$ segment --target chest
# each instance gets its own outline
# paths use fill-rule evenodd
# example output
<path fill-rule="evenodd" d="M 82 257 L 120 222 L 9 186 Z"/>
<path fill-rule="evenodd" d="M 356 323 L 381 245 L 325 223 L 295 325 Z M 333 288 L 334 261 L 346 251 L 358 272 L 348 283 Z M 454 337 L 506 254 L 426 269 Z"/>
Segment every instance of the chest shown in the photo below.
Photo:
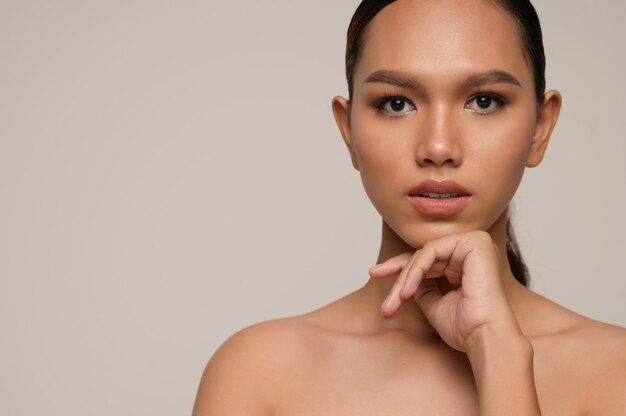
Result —
<path fill-rule="evenodd" d="M 478 397 L 471 366 L 465 355 L 456 351 L 399 344 L 393 346 L 385 345 L 375 349 L 367 348 L 334 348 L 329 353 L 320 355 L 294 375 L 287 387 L 276 416 L 341 415 L 375 416 L 388 415 L 400 416 L 405 415 L 469 416 L 478 415 Z M 563 382 L 550 367 L 547 357 L 541 357 L 535 360 L 535 377 L 539 400 L 544 416 L 569 414 L 574 415 L 580 414 L 576 410 L 578 406 L 571 383 Z"/>
<path fill-rule="evenodd" d="M 365 416 L 396 415 L 437 415 L 442 416 L 477 415 L 477 395 L 471 368 L 464 355 L 453 351 L 442 351 L 435 348 L 388 343 L 377 348 L 353 347 L 343 349 L 336 345 L 328 353 L 320 355 L 301 372 L 295 383 L 290 383 L 278 415 L 318 416 L 351 415 Z"/>

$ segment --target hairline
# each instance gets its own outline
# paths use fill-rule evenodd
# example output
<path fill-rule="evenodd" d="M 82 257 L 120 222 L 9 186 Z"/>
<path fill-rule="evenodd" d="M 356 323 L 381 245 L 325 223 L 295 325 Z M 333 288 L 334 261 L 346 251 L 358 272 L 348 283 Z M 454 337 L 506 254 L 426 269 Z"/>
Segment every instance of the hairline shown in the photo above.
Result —
<path fill-rule="evenodd" d="M 504 12 L 513 22 L 515 27 L 515 31 L 519 40 L 518 45 L 520 48 L 528 69 L 531 71 L 533 83 L 536 84 L 534 72 L 538 69 L 533 68 L 532 58 L 530 55 L 531 51 L 527 51 L 524 46 L 526 39 L 525 33 L 522 22 L 505 7 L 501 0 L 482 0 L 486 3 L 490 3 Z M 364 49 L 365 39 L 369 32 L 372 21 L 386 8 L 398 0 L 394 0 L 379 10 L 376 14 L 364 27 L 360 35 L 355 41 L 354 57 L 351 68 L 350 87 L 351 93 L 348 99 L 348 104 L 351 108 L 351 103 L 355 87 L 355 73 Z M 541 97 L 536 97 L 538 101 L 541 101 Z M 537 86 L 535 85 L 535 92 Z"/>

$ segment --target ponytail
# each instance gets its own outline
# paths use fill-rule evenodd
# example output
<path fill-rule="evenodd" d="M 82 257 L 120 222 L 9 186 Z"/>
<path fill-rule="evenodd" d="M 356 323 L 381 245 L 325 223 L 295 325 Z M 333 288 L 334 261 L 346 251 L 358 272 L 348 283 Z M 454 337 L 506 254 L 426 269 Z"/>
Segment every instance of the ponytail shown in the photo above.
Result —
<path fill-rule="evenodd" d="M 508 261 L 512 272 L 515 279 L 528 288 L 529 282 L 529 275 L 527 267 L 524 262 L 516 240 L 511 222 L 509 217 L 506 224 L 506 248 Z"/>

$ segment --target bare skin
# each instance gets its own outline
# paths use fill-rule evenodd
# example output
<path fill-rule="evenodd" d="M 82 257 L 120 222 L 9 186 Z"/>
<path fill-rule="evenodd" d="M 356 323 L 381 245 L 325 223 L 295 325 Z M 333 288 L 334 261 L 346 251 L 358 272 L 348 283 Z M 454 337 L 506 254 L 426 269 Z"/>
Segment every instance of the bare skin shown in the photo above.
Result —
<path fill-rule="evenodd" d="M 354 96 L 351 104 L 341 97 L 333 98 L 333 113 L 355 168 L 361 175 L 366 192 L 383 219 L 381 246 L 377 263 L 401 265 L 394 273 L 372 271 L 364 287 L 328 305 L 304 315 L 257 324 L 233 335 L 212 357 L 201 380 L 193 415 L 492 415 L 496 414 L 553 415 L 626 415 L 626 330 L 581 316 L 529 290 L 514 279 L 505 254 L 506 210 L 526 168 L 537 166 L 542 160 L 562 103 L 558 91 L 548 91 L 542 103 L 535 102 L 533 79 L 510 16 L 492 4 L 481 0 L 412 1 L 400 0 L 381 11 L 370 24 L 354 78 Z M 406 201 L 406 190 L 428 178 L 456 180 L 472 192 L 472 202 L 461 213 L 443 218 L 418 213 Z M 487 301 L 484 315 L 467 309 L 475 321 L 451 320 L 453 308 L 438 308 L 444 319 L 437 323 L 432 304 L 424 304 L 426 281 L 437 282 L 431 294 L 479 293 Z M 424 276 L 412 261 L 431 247 L 451 239 L 478 241 L 477 249 L 457 260 L 463 274 L 432 266 Z M 490 81 L 476 90 L 461 88 L 468 76 L 496 68 L 512 74 L 521 85 Z M 367 82 L 368 76 L 379 70 L 394 71 L 422 83 L 419 91 L 380 82 Z M 476 106 L 476 93 L 488 91 L 504 97 L 507 105 Z M 405 106 L 374 108 L 374 103 L 388 95 L 405 99 Z M 416 283 L 402 297 L 399 293 L 402 281 Z M 381 305 L 391 292 L 396 296 L 381 310 Z M 472 255 L 475 268 L 468 267 Z M 480 364 L 491 363 L 486 371 Z"/>
<path fill-rule="evenodd" d="M 205 370 L 193 415 L 365 415 L 479 415 L 475 382 L 467 356 L 446 345 L 424 321 L 412 318 L 421 314 L 415 303 L 407 302 L 399 313 L 389 320 L 381 316 L 380 307 L 392 281 L 371 279 L 362 288 L 326 306 L 304 315 L 261 323 L 242 330 L 229 339 L 214 356 Z M 511 303 L 523 332 L 532 344 L 534 352 L 534 375 L 542 415 L 621 415 L 626 407 L 624 389 L 626 385 L 626 331 L 622 328 L 592 320 L 568 310 L 520 285 L 515 285 Z M 388 240 L 393 233 L 383 231 L 383 242 Z"/>

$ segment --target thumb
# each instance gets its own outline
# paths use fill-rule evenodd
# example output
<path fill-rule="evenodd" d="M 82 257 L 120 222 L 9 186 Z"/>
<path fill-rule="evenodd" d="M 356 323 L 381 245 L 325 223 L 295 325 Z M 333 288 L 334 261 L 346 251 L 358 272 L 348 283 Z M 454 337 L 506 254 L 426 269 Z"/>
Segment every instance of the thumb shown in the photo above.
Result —
<path fill-rule="evenodd" d="M 437 312 L 439 302 L 443 296 L 436 283 L 435 279 L 431 278 L 425 278 L 420 284 L 413 296 L 415 301 L 426 317 L 431 324 L 436 328 Z"/>

